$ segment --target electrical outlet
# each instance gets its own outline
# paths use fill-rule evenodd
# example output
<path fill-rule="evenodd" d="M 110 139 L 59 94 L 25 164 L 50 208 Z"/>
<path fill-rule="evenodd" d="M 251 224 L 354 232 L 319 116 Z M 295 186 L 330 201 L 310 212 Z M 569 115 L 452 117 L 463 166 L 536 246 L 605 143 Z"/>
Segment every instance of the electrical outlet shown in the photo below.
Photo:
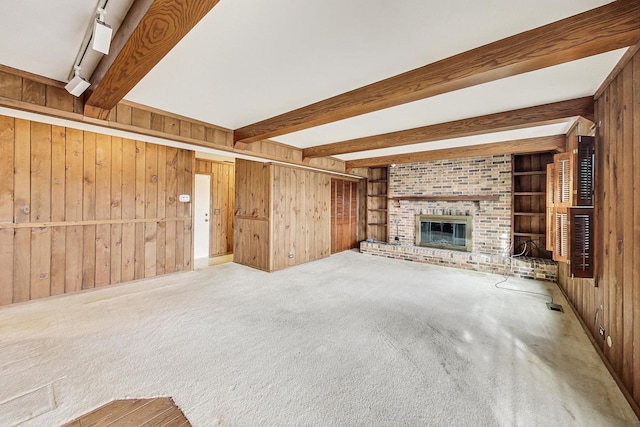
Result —
<path fill-rule="evenodd" d="M 599 334 L 604 341 L 605 338 L 605 329 L 601 326 L 599 326 Z"/>

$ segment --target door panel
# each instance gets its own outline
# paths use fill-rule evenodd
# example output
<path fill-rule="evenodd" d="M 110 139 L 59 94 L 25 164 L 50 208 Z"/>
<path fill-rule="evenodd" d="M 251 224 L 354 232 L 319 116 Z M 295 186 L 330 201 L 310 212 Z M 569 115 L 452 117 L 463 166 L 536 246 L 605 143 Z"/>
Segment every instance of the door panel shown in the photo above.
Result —
<path fill-rule="evenodd" d="M 331 219 L 332 225 L 332 254 L 357 247 L 358 208 L 357 189 L 357 182 L 332 179 L 331 185 L 332 189 L 331 197 L 332 201 L 332 215 Z"/>
<path fill-rule="evenodd" d="M 195 180 L 194 215 L 194 258 L 209 258 L 209 242 L 211 218 L 210 208 L 211 196 L 211 185 L 210 187 L 211 175 L 195 174 Z"/>

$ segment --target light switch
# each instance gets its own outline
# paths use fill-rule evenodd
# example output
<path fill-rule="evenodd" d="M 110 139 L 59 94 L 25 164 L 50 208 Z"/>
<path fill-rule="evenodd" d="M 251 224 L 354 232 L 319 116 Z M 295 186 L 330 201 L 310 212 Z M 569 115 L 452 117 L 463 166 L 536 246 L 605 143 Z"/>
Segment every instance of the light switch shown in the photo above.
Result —
<path fill-rule="evenodd" d="M 179 196 L 179 201 L 182 202 L 186 202 L 184 203 L 190 202 L 190 195 L 188 194 L 182 194 L 180 195 Z"/>

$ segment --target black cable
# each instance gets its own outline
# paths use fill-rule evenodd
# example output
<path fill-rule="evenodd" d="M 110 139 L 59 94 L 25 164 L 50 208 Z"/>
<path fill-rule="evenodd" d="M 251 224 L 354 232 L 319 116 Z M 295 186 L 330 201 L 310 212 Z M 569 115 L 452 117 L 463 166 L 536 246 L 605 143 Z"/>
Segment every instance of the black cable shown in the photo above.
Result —
<path fill-rule="evenodd" d="M 498 286 L 502 283 L 506 282 L 510 277 L 511 276 L 507 276 L 502 280 L 494 284 L 494 286 L 498 289 L 506 290 L 528 294 L 536 295 L 538 296 L 542 296 L 549 299 L 551 304 L 553 304 L 553 297 L 550 295 L 542 293 L 531 291 L 522 290 Z"/>
<path fill-rule="evenodd" d="M 503 279 L 495 283 L 494 287 L 498 289 L 506 290 L 528 294 L 536 295 L 545 297 L 550 299 L 549 303 L 554 304 L 552 295 L 545 294 L 538 292 L 530 291 L 498 286 L 501 284 L 506 282 L 511 277 L 508 273 Z M 527 243 L 532 243 L 537 246 L 535 242 L 531 241 L 526 241 L 522 243 L 524 244 L 524 248 L 521 253 L 510 255 L 510 261 L 511 265 L 510 268 L 510 273 L 512 269 L 512 263 L 513 259 L 521 256 L 526 253 L 527 249 Z"/>
<path fill-rule="evenodd" d="M 77 62 L 78 63 L 73 65 L 75 66 L 81 66 L 82 63 L 90 45 L 93 38 L 93 29 L 86 45 L 82 54 Z M 102 8 L 104 11 L 110 0 L 106 0 Z M 95 19 L 95 14 L 94 16 L 94 21 Z"/>

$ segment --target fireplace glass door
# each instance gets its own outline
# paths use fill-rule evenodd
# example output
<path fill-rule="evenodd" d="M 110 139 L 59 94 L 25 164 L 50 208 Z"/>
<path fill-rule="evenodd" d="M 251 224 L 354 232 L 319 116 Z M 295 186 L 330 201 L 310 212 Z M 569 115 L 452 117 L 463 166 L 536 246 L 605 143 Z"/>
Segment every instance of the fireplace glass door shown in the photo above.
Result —
<path fill-rule="evenodd" d="M 417 245 L 424 246 L 448 249 L 467 251 L 471 250 L 471 217 L 419 215 L 416 218 L 416 235 Z"/>

